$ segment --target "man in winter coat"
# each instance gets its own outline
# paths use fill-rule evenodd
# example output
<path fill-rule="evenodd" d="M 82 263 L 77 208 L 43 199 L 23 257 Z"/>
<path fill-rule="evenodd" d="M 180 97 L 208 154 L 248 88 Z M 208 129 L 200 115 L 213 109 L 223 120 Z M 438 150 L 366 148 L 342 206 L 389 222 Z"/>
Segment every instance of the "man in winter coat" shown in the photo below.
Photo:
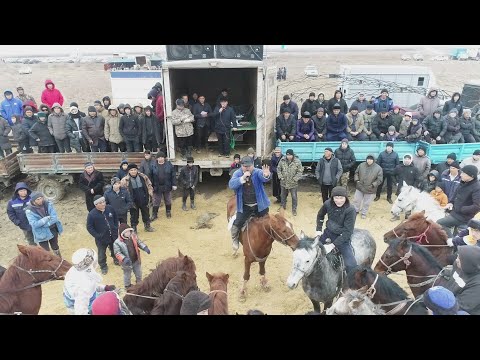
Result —
<path fill-rule="evenodd" d="M 347 194 L 348 192 L 348 182 L 350 177 L 353 178 L 356 162 L 356 158 L 354 152 L 350 147 L 348 143 L 350 142 L 346 139 L 343 139 L 339 148 L 336 149 L 334 154 L 337 159 L 340 160 L 342 167 L 342 175 L 340 179 L 339 185 L 347 187 Z"/>
<path fill-rule="evenodd" d="M 23 231 L 25 238 L 26 242 L 30 245 L 35 245 L 32 229 L 30 225 L 26 216 L 25 210 L 31 200 L 30 193 L 31 195 L 31 191 L 28 187 L 24 182 L 20 182 L 16 184 L 14 194 L 12 198 L 7 205 L 7 214 L 10 220 Z"/>
<path fill-rule="evenodd" d="M 185 103 L 183 99 L 176 99 L 176 109 L 172 111 L 171 122 L 174 127 L 182 157 L 182 160 L 186 160 L 186 158 L 192 156 L 193 143 L 193 139 L 194 129 L 193 124 L 195 120 L 193 115 L 189 109 L 185 107 Z"/>
<path fill-rule="evenodd" d="M 366 162 L 360 164 L 355 171 L 355 177 L 356 189 L 353 204 L 357 213 L 361 212 L 361 218 L 365 219 L 367 215 L 368 209 L 375 195 L 377 188 L 383 181 L 383 172 L 381 167 L 375 163 L 375 157 L 370 153 L 366 158 Z"/>
<path fill-rule="evenodd" d="M 292 111 L 289 107 L 285 107 L 281 110 L 283 111 L 276 119 L 276 138 L 284 142 L 291 141 L 295 141 L 296 129 L 296 123 L 297 121 L 291 113 Z"/>
<path fill-rule="evenodd" d="M 195 201 L 195 190 L 198 180 L 198 166 L 194 165 L 194 157 L 187 157 L 187 166 L 185 166 L 181 169 L 179 177 L 179 182 L 183 188 L 182 203 L 182 210 L 188 211 L 186 204 L 187 198 L 189 194 L 190 197 L 190 205 L 191 209 L 196 210 Z"/>
<path fill-rule="evenodd" d="M 127 215 L 129 211 L 133 205 L 130 195 L 127 189 L 121 187 L 121 180 L 117 177 L 113 177 L 111 180 L 111 188 L 106 191 L 104 195 L 107 205 L 110 205 L 114 208 L 120 223 L 127 223 Z"/>
<path fill-rule="evenodd" d="M 301 161 L 295 155 L 292 149 L 288 149 L 286 152 L 286 156 L 281 158 L 279 162 L 277 170 L 280 181 L 281 189 L 281 206 L 286 210 L 286 202 L 289 191 L 292 198 L 292 213 L 295 217 L 297 215 L 297 211 L 298 199 L 297 194 L 298 186 L 298 182 L 302 176 L 303 172 L 303 167 Z"/>
<path fill-rule="evenodd" d="M 343 95 L 342 91 L 338 90 L 337 89 L 334 93 L 334 97 L 329 100 L 328 103 L 328 113 L 329 117 L 333 113 L 333 109 L 336 104 L 340 105 L 340 109 L 339 107 L 341 113 L 346 114 L 348 111 L 348 107 L 344 99 L 343 100 Z"/>
<path fill-rule="evenodd" d="M 324 114 L 326 115 L 328 107 L 328 102 L 325 98 L 325 97 L 324 93 L 319 93 L 315 102 L 315 108 L 317 109 L 317 113 L 320 107 L 324 109 Z"/>
<path fill-rule="evenodd" d="M 460 99 L 461 99 L 461 94 L 457 92 L 454 92 L 452 96 L 451 100 L 446 101 L 443 108 L 443 115 L 447 115 L 451 109 L 456 108 L 458 112 L 458 116 L 462 116 L 463 112 L 463 105 Z"/>
<path fill-rule="evenodd" d="M 456 108 L 450 110 L 448 115 L 443 118 L 445 123 L 444 128 L 440 134 L 441 138 L 445 137 L 445 142 L 449 144 L 455 144 L 461 142 L 462 138 L 461 128 L 460 124 L 460 120 L 458 117 L 458 112 Z"/>
<path fill-rule="evenodd" d="M 440 175 L 439 180 L 443 182 L 444 186 L 444 191 L 447 196 L 449 202 L 452 203 L 456 195 L 456 193 L 461 183 L 460 167 L 458 163 L 455 161 L 450 164 L 450 168 L 446 170 Z"/>
<path fill-rule="evenodd" d="M 314 124 L 315 134 L 315 140 L 318 142 L 325 141 L 327 120 L 327 116 L 325 114 L 325 108 L 321 107 L 319 107 L 318 106 L 316 115 L 312 116 L 312 120 Z"/>
<path fill-rule="evenodd" d="M 139 239 L 133 228 L 129 228 L 125 223 L 121 223 L 119 227 L 119 235 L 114 244 L 114 252 L 117 259 L 121 264 L 123 272 L 124 284 L 125 289 L 131 288 L 131 277 L 132 269 L 135 276 L 136 284 L 142 281 L 141 258 L 139 248 L 149 254 L 150 254 L 150 250 L 146 244 Z"/>
<path fill-rule="evenodd" d="M 85 198 L 87 209 L 90 212 L 95 207 L 94 203 L 94 199 L 95 195 L 103 195 L 104 177 L 102 173 L 94 168 L 94 165 L 90 162 L 85 163 L 85 168 L 84 173 L 80 174 L 79 181 L 79 187 L 85 194 Z"/>
<path fill-rule="evenodd" d="M 437 166 L 436 164 L 436 169 L 440 175 L 446 170 L 450 168 L 450 166 L 453 162 L 457 160 L 457 157 L 455 153 L 449 153 L 451 154 L 447 155 L 446 161 L 438 164 Z M 465 160 L 463 160 L 462 163 L 463 164 Z M 462 167 L 462 165 L 459 166 Z"/>
<path fill-rule="evenodd" d="M 98 115 L 103 117 L 105 119 L 108 115 L 108 108 L 105 108 L 103 105 L 102 101 L 98 100 L 95 100 L 94 102 L 94 106 Z"/>
<path fill-rule="evenodd" d="M 105 120 L 102 115 L 98 114 L 94 106 L 88 106 L 88 116 L 82 119 L 82 136 L 86 139 L 90 146 L 91 152 L 106 152 L 107 148 L 107 144 L 105 138 L 104 130 L 105 124 Z"/>
<path fill-rule="evenodd" d="M 334 151 L 330 148 L 325 148 L 324 152 L 324 156 L 318 161 L 315 172 L 317 180 L 320 184 L 323 202 L 324 202 L 330 198 L 332 189 L 335 187 L 340 179 L 343 170 L 341 162 L 334 155 Z"/>
<path fill-rule="evenodd" d="M 51 134 L 48 128 L 47 119 L 47 114 L 43 112 L 38 112 L 37 115 L 38 121 L 29 129 L 30 136 L 34 138 L 38 147 L 38 153 L 53 153 L 55 146 L 55 139 Z"/>
<path fill-rule="evenodd" d="M 467 165 L 462 169 L 461 178 L 461 183 L 456 192 L 455 198 L 447 205 L 447 209 L 452 211 L 445 217 L 437 220 L 437 223 L 442 226 L 450 238 L 452 234 L 451 228 L 462 226 L 465 227 L 469 220 L 474 217 L 474 215 L 480 211 L 480 182 L 477 180 L 478 170 L 474 165 Z"/>
<path fill-rule="evenodd" d="M 61 106 L 63 106 L 64 100 L 63 96 L 60 91 L 56 88 L 55 89 L 55 85 L 52 80 L 48 79 L 45 82 L 45 88 L 42 93 L 41 96 L 41 100 L 42 104 L 46 104 L 50 109 L 56 103 L 57 103 Z"/>
<path fill-rule="evenodd" d="M 131 162 L 128 166 L 128 175 L 121 180 L 121 186 L 127 189 L 132 200 L 133 205 L 130 209 L 131 226 L 137 233 L 137 226 L 139 222 L 139 213 L 141 212 L 142 216 L 142 220 L 144 224 L 144 228 L 146 232 L 153 232 L 154 230 L 150 225 L 149 203 L 153 195 L 153 188 L 150 179 L 144 174 L 138 171 L 137 165 Z"/>
<path fill-rule="evenodd" d="M 393 111 L 394 103 L 393 105 L 393 100 L 389 97 L 389 93 L 387 89 L 382 89 L 381 91 L 381 95 L 375 98 L 373 105 L 374 105 L 374 110 L 377 114 L 378 113 L 384 110 L 385 108 L 387 112 Z"/>
<path fill-rule="evenodd" d="M 195 152 L 200 153 L 200 148 L 204 148 L 208 149 L 208 138 L 211 131 L 212 126 L 211 121 L 213 115 L 211 107 L 208 103 L 205 102 L 205 96 L 201 94 L 198 98 L 198 102 L 193 106 L 193 112 L 195 121 L 194 126 L 195 126 L 196 140 L 195 144 L 197 151 Z"/>
<path fill-rule="evenodd" d="M 142 117 L 143 121 L 142 126 L 142 142 L 146 150 L 157 151 L 160 143 L 161 143 L 159 124 L 159 120 L 154 114 L 152 109 L 149 105 L 144 108 L 144 114 Z"/>
<path fill-rule="evenodd" d="M 11 119 L 12 115 L 16 115 L 23 116 L 23 111 L 22 104 L 21 100 L 13 98 L 13 92 L 10 90 L 5 90 L 4 95 L 5 99 L 0 104 L 0 116 L 3 117 L 11 126 Z"/>
<path fill-rule="evenodd" d="M 157 116 L 159 123 L 160 127 L 159 125 L 161 143 L 163 144 L 165 140 L 165 135 L 164 126 L 165 128 L 164 119 L 165 115 L 164 114 L 164 97 L 163 95 L 161 85 L 159 88 L 159 92 L 156 98 L 155 103 L 155 115 Z"/>
<path fill-rule="evenodd" d="M 413 142 L 417 142 L 421 140 L 422 140 L 423 135 L 422 134 L 424 130 L 422 125 L 417 118 L 413 118 L 407 130 L 407 132 L 405 138 L 406 141 L 411 143 Z"/>
<path fill-rule="evenodd" d="M 21 86 L 17 86 L 16 90 L 18 95 L 17 98 L 24 104 L 28 101 L 33 102 L 36 108 L 36 102 L 33 96 L 30 95 L 25 93 L 24 88 Z"/>
<path fill-rule="evenodd" d="M 325 137 L 326 141 L 340 141 L 345 138 L 347 138 L 347 126 L 348 128 L 347 118 L 344 113 L 341 112 L 341 105 L 337 102 L 332 108 L 332 113 L 328 116 L 326 124 L 326 135 Z"/>
<path fill-rule="evenodd" d="M 28 136 L 28 147 L 33 149 L 36 152 L 38 152 L 38 146 L 36 140 L 31 136 L 29 131 L 37 121 L 37 117 L 35 113 L 34 115 L 34 109 L 30 106 L 25 106 L 24 109 L 23 121 L 21 122 L 22 126 L 24 126 L 27 132 Z"/>
<path fill-rule="evenodd" d="M 468 165 L 472 165 L 476 167 L 477 167 L 479 175 L 480 178 L 480 149 L 478 149 L 474 151 L 472 156 L 470 157 L 465 158 L 460 164 L 460 166 L 461 170 L 464 166 Z"/>
<path fill-rule="evenodd" d="M 362 111 L 366 110 L 368 104 L 369 104 L 368 100 L 366 100 L 365 95 L 362 93 L 360 93 L 358 98 L 351 104 L 351 108 L 355 106 L 357 107 L 359 113 L 364 112 Z"/>
<path fill-rule="evenodd" d="M 120 145 L 123 141 L 123 138 L 121 134 L 119 129 L 120 125 L 120 119 L 117 108 L 113 105 L 110 105 L 108 109 L 108 114 L 105 120 L 105 127 L 104 132 L 105 138 L 110 144 L 112 152 L 118 152 L 120 149 Z"/>
<path fill-rule="evenodd" d="M 382 168 L 383 177 L 382 182 L 378 185 L 374 201 L 379 201 L 380 197 L 384 183 L 386 180 L 387 190 L 387 201 L 391 204 L 393 204 L 392 197 L 391 199 L 393 189 L 394 177 L 394 173 L 395 169 L 399 164 L 399 158 L 397 153 L 393 150 L 394 146 L 394 142 L 388 142 L 386 145 L 386 151 L 381 152 L 377 160 L 377 164 Z"/>
<path fill-rule="evenodd" d="M 315 94 L 316 93 L 312 92 L 309 94 L 309 98 L 304 101 L 301 108 L 301 112 L 302 116 L 307 110 L 310 114 L 315 114 L 316 112 L 316 107 Z"/>
<path fill-rule="evenodd" d="M 460 132 L 462 133 L 463 141 L 466 143 L 472 143 L 476 142 L 474 135 L 475 135 L 475 122 L 473 118 L 471 116 L 471 111 L 470 109 L 466 109 L 463 111 L 463 115 L 459 115 L 460 117 Z"/>
<path fill-rule="evenodd" d="M 281 201 L 281 189 L 280 180 L 278 177 L 278 165 L 280 160 L 283 156 L 282 152 L 280 147 L 276 147 L 273 152 L 272 156 L 271 157 L 271 162 L 270 169 L 272 176 L 272 195 L 276 198 L 276 202 L 274 203 L 280 203 Z M 238 154 L 238 158 L 240 161 L 240 157 Z"/>
<path fill-rule="evenodd" d="M 67 116 L 65 127 L 66 134 L 69 140 L 70 144 L 70 149 L 74 149 L 78 153 L 82 152 L 82 148 L 86 145 L 84 139 L 82 135 L 82 117 L 79 110 L 77 106 L 70 106 L 70 112 Z"/>
<path fill-rule="evenodd" d="M 13 139 L 18 143 L 17 150 L 24 154 L 27 153 L 31 153 L 34 151 L 30 147 L 29 143 L 30 139 L 30 135 L 27 129 L 20 121 L 20 115 L 13 115 L 11 120 L 13 125 L 11 127 L 13 135 Z"/>
<path fill-rule="evenodd" d="M 306 110 L 302 115 L 301 119 L 297 121 L 296 132 L 296 141 L 301 142 L 311 142 L 315 141 L 315 127 L 313 122 L 311 118 L 311 114 Z"/>
<path fill-rule="evenodd" d="M 428 92 L 426 96 L 423 96 L 420 100 L 419 104 L 417 106 L 417 110 L 420 114 L 420 118 L 421 120 L 425 119 L 428 115 L 433 115 L 433 112 L 439 108 L 440 104 L 440 100 L 438 97 L 438 92 L 436 88 L 431 88 Z"/>
<path fill-rule="evenodd" d="M 153 167 L 155 166 L 156 162 L 155 158 L 153 158 L 150 150 L 145 150 L 144 153 L 144 159 L 142 160 L 138 170 L 142 173 L 145 174 L 152 182 L 152 177 Z"/>
<path fill-rule="evenodd" d="M 292 100 L 291 99 L 289 95 L 284 95 L 283 97 L 283 101 L 280 105 L 280 115 L 284 113 L 284 108 L 289 107 L 291 111 L 291 115 L 293 116 L 295 121 L 298 120 L 299 116 L 299 109 L 297 103 Z"/>
<path fill-rule="evenodd" d="M 383 140 L 387 133 L 390 126 L 393 125 L 387 109 L 388 108 L 384 107 L 379 109 L 376 116 L 373 118 L 372 123 L 372 128 L 373 132 L 380 141 Z"/>
<path fill-rule="evenodd" d="M 66 125 L 67 117 L 59 103 L 54 103 L 52 109 L 52 113 L 48 117 L 48 127 L 50 132 L 54 137 L 60 153 L 71 152 L 69 137 L 67 136 L 66 129 Z"/>
<path fill-rule="evenodd" d="M 400 193 L 404 183 L 411 186 L 418 187 L 423 180 L 420 176 L 419 170 L 413 165 L 412 160 L 412 155 L 406 153 L 403 158 L 403 163 L 398 165 L 397 166 L 394 171 L 394 174 L 397 180 L 397 188 L 396 195 L 398 196 Z M 400 219 L 399 215 L 394 215 L 391 219 L 391 221 L 395 221 Z M 407 219 L 410 214 L 410 212 L 405 213 L 405 219 Z"/>
<path fill-rule="evenodd" d="M 428 173 L 429 174 L 431 167 L 431 162 L 430 158 L 426 155 L 426 148 L 422 145 L 417 147 L 417 154 L 413 155 L 412 162 L 413 160 L 413 165 L 417 168 L 419 172 L 420 180 L 422 181 L 427 178 Z"/>
<path fill-rule="evenodd" d="M 89 213 L 87 217 L 87 224 L 86 226 L 89 233 L 94 237 L 98 253 L 98 261 L 103 275 L 108 274 L 108 266 L 106 260 L 106 252 L 107 246 L 110 250 L 110 254 L 114 261 L 114 265 L 119 265 L 119 262 L 115 256 L 113 248 L 113 244 L 118 235 L 118 217 L 115 210 L 112 206 L 106 204 L 105 197 L 96 194 L 93 203 L 95 207 Z"/>
<path fill-rule="evenodd" d="M 95 271 L 98 266 L 97 255 L 93 249 L 81 248 L 72 255 L 72 266 L 65 276 L 63 294 L 64 302 L 70 314 L 75 315 L 86 315 L 90 314 L 92 304 L 100 292 L 113 291 L 116 287 L 113 285 L 102 285 L 102 276 Z"/>
<path fill-rule="evenodd" d="M 445 134 L 446 130 L 445 122 L 441 115 L 440 109 L 439 111 L 438 109 L 433 112 L 433 115 L 430 115 L 425 118 L 422 124 L 424 126 L 424 130 L 423 134 L 426 142 L 433 144 L 445 144 L 445 138 L 439 135 L 441 134 Z"/>
<path fill-rule="evenodd" d="M 217 134 L 219 145 L 219 157 L 223 156 L 230 157 L 230 136 L 231 130 L 236 131 L 238 126 L 237 123 L 235 113 L 232 107 L 228 106 L 228 97 L 221 97 L 219 100 L 220 104 L 216 106 L 213 112 L 214 126 L 214 130 Z"/>
<path fill-rule="evenodd" d="M 132 114 L 132 110 L 129 104 L 126 104 L 124 107 L 125 115 L 121 116 L 119 126 L 120 135 L 121 135 L 126 144 L 126 152 L 141 152 L 140 143 L 140 137 L 142 133 L 141 125 L 137 115 Z"/>
<path fill-rule="evenodd" d="M 166 218 L 171 218 L 172 190 L 174 191 L 177 189 L 175 171 L 172 163 L 166 160 L 166 154 L 160 151 L 156 154 L 157 160 L 152 169 L 153 199 L 153 211 L 152 222 L 158 218 L 158 210 L 161 205 L 162 197 L 165 202 L 166 214 Z"/>
<path fill-rule="evenodd" d="M 454 264 L 453 270 L 453 274 L 445 287 L 453 292 L 458 303 L 460 309 L 471 315 L 480 315 L 480 248 L 476 246 L 462 246 L 458 248 L 458 256 Z"/>
<path fill-rule="evenodd" d="M 373 109 L 373 104 L 367 104 L 366 109 L 359 114 L 363 117 L 364 127 L 364 131 L 366 135 L 366 140 L 374 141 L 378 140 L 376 136 L 373 132 L 373 120 L 377 114 L 376 113 Z"/>
<path fill-rule="evenodd" d="M 350 112 L 346 114 L 347 122 L 347 136 L 350 141 L 355 140 L 359 141 L 363 141 L 367 138 L 364 130 L 365 130 L 363 119 L 364 118 L 358 114 L 358 108 L 354 105 L 351 106 Z"/>

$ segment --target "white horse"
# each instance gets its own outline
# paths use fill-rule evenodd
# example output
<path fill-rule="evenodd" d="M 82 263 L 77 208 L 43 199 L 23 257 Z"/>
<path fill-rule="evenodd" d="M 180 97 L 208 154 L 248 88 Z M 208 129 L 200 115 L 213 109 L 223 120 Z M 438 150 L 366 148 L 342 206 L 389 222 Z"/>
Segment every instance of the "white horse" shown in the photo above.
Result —
<path fill-rule="evenodd" d="M 414 212 L 419 212 L 424 210 L 426 218 L 435 222 L 439 219 L 445 217 L 445 210 L 440 205 L 437 200 L 432 197 L 428 192 L 423 192 L 420 190 L 403 182 L 402 190 L 393 204 L 391 209 L 391 213 L 398 216 L 401 212 L 405 212 L 409 211 Z"/>
<path fill-rule="evenodd" d="M 367 287 L 357 290 L 348 289 L 331 307 L 326 310 L 326 315 L 384 315 L 385 313 L 379 306 L 374 304 L 371 300 L 366 293 Z"/>

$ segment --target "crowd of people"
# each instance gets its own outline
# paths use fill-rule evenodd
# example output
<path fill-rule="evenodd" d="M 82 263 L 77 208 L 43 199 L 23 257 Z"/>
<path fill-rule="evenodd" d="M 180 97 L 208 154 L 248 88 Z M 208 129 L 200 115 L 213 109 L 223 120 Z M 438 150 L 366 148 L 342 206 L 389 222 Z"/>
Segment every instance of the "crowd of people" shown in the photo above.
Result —
<path fill-rule="evenodd" d="M 276 138 L 282 141 L 306 142 L 325 141 L 340 141 L 344 139 L 360 141 L 372 141 L 376 140 L 417 142 L 423 140 L 432 144 L 438 144 L 469 143 L 480 142 L 480 106 L 472 109 L 463 109 L 460 93 L 454 93 L 452 99 L 448 101 L 441 108 L 437 89 L 431 88 L 425 96 L 421 98 L 415 116 L 410 110 L 402 113 L 402 109 L 394 104 L 394 100 L 389 97 L 388 89 L 382 89 L 380 95 L 369 100 L 362 94 L 348 107 L 340 90 L 336 90 L 333 97 L 327 101 L 323 93 L 316 95 L 311 91 L 308 99 L 304 101 L 299 111 L 298 105 L 287 95 L 283 96 L 283 101 L 280 106 L 280 113 L 276 120 Z"/>

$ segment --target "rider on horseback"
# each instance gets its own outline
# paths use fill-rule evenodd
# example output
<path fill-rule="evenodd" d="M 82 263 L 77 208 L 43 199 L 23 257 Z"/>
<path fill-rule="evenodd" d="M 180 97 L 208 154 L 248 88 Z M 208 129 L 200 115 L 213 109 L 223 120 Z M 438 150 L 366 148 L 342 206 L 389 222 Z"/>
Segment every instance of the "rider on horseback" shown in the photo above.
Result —
<path fill-rule="evenodd" d="M 261 217 L 268 214 L 270 202 L 266 193 L 263 183 L 268 182 L 271 178 L 269 166 L 265 165 L 260 169 L 254 168 L 252 157 L 244 156 L 241 162 L 241 168 L 236 170 L 229 182 L 229 187 L 235 191 L 236 195 L 236 201 L 237 207 L 236 218 L 232 225 L 231 232 L 233 242 L 232 247 L 235 252 L 239 247 L 239 236 L 242 227 L 252 214 L 257 217 Z"/>
<path fill-rule="evenodd" d="M 324 246 L 327 254 L 335 248 L 339 250 L 343 257 L 347 273 L 357 265 L 351 244 L 351 238 L 354 229 L 356 218 L 356 212 L 354 207 L 350 205 L 345 187 L 336 186 L 332 191 L 331 196 L 322 206 L 317 215 L 317 221 L 316 234 L 320 236 L 320 240 Z M 322 234 L 322 231 L 325 215 L 329 215 L 325 230 Z M 326 245 L 328 239 L 332 241 Z"/>

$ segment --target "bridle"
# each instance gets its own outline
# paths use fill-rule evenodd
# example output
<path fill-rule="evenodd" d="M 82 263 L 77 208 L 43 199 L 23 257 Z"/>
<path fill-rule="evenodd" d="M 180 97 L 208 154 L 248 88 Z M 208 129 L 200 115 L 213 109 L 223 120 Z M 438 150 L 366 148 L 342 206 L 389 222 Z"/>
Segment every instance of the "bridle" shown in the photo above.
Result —
<path fill-rule="evenodd" d="M 178 293 L 172 290 L 168 289 L 169 286 L 171 281 L 175 279 L 173 277 L 166 286 L 163 292 L 164 294 L 167 292 L 168 292 L 175 295 L 175 296 L 179 297 L 182 301 L 183 302 L 185 298 L 185 296 Z M 197 285 L 193 288 L 192 286 L 191 290 L 187 291 L 187 293 L 194 290 L 199 290 L 198 286 Z"/>
<path fill-rule="evenodd" d="M 33 284 L 26 286 L 22 288 L 9 291 L 7 291 L 0 293 L 0 294 L 4 294 L 17 292 L 36 287 L 49 282 L 55 280 L 61 279 L 63 277 L 57 275 L 57 272 L 60 268 L 65 260 L 63 259 L 62 258 L 59 264 L 56 268 L 55 270 L 32 270 L 34 269 L 27 270 L 17 265 L 13 264 L 12 266 L 13 266 L 22 271 L 27 273 L 28 274 L 33 278 L 34 282 Z M 49 273 L 53 276 L 52 277 L 46 280 L 38 282 L 34 275 L 36 273 Z"/>
<path fill-rule="evenodd" d="M 380 260 L 379 260 L 387 269 L 387 270 L 384 275 L 388 275 L 393 272 L 392 271 L 393 266 L 403 261 L 405 264 L 407 269 L 407 267 L 412 263 L 408 260 L 412 255 L 412 246 L 411 244 L 409 249 L 405 254 L 405 255 L 401 257 L 396 261 L 390 265 L 387 265 L 380 257 Z"/>
<path fill-rule="evenodd" d="M 265 223 L 263 226 L 265 232 L 269 235 L 275 240 L 281 242 L 283 245 L 291 247 L 293 249 L 288 243 L 288 239 L 289 240 L 295 236 L 297 235 L 295 233 L 292 229 L 292 234 L 289 236 L 285 238 L 284 238 L 274 230 L 271 224 L 271 222 L 269 222 L 270 232 L 265 228 Z"/>
<path fill-rule="evenodd" d="M 429 225 L 424 232 L 418 235 L 406 237 L 403 238 L 408 239 L 416 239 L 416 243 L 421 244 L 421 242 L 424 238 L 426 242 L 429 243 L 427 235 L 426 235 L 429 230 L 430 230 L 431 224 L 429 224 Z M 403 236 L 399 236 L 396 232 L 394 228 L 392 231 L 397 238 L 399 238 Z"/>
<path fill-rule="evenodd" d="M 305 271 L 301 269 L 296 266 L 292 267 L 296 270 L 299 271 L 304 274 L 303 275 L 302 278 L 306 276 L 308 277 L 313 271 L 317 262 L 319 258 L 320 256 L 321 258 L 322 252 L 320 246 L 320 241 L 318 245 L 317 243 L 317 253 L 314 260 L 313 261 L 310 268 L 309 269 Z M 326 255 L 322 260 L 326 259 Z"/>
<path fill-rule="evenodd" d="M 376 277 L 374 281 L 366 291 L 365 294 L 372 300 L 376 293 L 376 289 L 375 286 L 378 280 L 379 276 L 379 274 L 376 274 Z"/>

